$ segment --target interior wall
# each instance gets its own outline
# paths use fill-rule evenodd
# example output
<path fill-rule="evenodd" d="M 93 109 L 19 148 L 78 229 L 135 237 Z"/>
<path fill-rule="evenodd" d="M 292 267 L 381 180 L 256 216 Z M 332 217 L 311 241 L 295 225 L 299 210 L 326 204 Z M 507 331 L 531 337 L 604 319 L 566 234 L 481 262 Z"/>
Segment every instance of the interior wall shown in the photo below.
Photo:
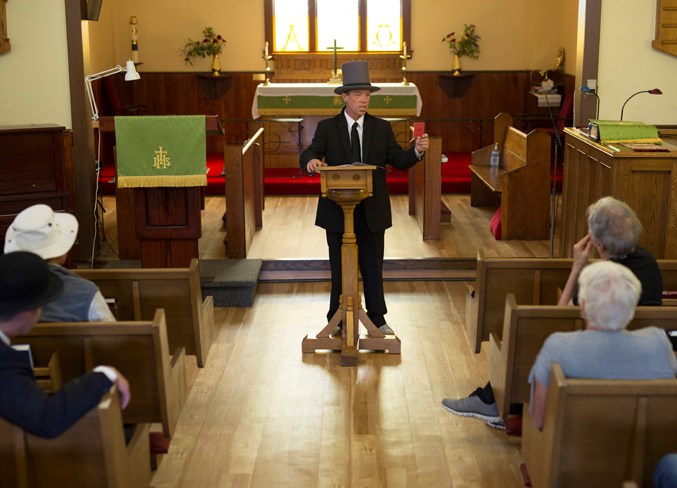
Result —
<path fill-rule="evenodd" d="M 635 92 L 658 87 L 663 91 L 663 95 L 640 94 L 626 105 L 624 113 L 624 120 L 635 120 L 656 124 L 677 124 L 677 57 L 662 52 L 652 48 L 651 43 L 655 37 L 656 7 L 656 0 L 610 0 L 602 2 L 598 91 L 600 99 L 600 118 L 616 120 L 620 118 L 621 107 L 626 99 Z"/>
<path fill-rule="evenodd" d="M 559 46 L 566 49 L 565 71 L 573 74 L 576 44 L 577 1 L 545 2 L 541 0 L 516 0 L 512 3 L 501 0 L 485 0 L 481 2 L 467 2 L 459 0 L 412 0 L 412 47 L 415 53 L 407 65 L 411 71 L 433 71 L 450 69 L 451 57 L 447 44 L 440 41 L 450 31 L 462 32 L 464 23 L 475 23 L 482 39 L 480 44 L 482 53 L 479 60 L 463 59 L 464 70 L 541 70 L 553 67 Z M 184 64 L 180 51 L 188 38 L 199 39 L 204 26 L 211 26 L 227 40 L 220 60 L 224 71 L 262 71 L 265 65 L 260 55 L 265 41 L 263 0 L 244 2 L 229 0 L 202 0 L 198 9 L 194 4 L 180 0 L 104 0 L 104 6 L 115 2 L 115 8 L 102 10 L 100 22 L 109 22 L 112 34 L 110 40 L 114 47 L 115 64 L 123 62 L 130 54 L 130 16 L 136 15 L 138 19 L 140 60 L 144 63 L 140 71 L 171 72 L 209 70 L 210 61 L 201 59 L 193 66 Z"/>
<path fill-rule="evenodd" d="M 11 42 L 11 50 L 0 55 L 0 125 L 8 125 L 38 123 L 54 123 L 71 129 L 70 96 L 64 1 L 40 0 L 23 1 L 19 0 L 6 2 L 7 24 L 8 35 Z"/>

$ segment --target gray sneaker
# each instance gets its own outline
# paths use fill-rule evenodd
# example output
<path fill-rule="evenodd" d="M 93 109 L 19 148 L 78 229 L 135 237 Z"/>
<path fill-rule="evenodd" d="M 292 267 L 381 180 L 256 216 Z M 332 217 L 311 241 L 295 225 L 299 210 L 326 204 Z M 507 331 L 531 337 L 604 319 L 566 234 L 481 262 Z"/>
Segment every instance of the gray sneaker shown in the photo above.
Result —
<path fill-rule="evenodd" d="M 394 331 L 389 327 L 387 323 L 377 328 L 385 335 L 395 335 Z"/>
<path fill-rule="evenodd" d="M 489 422 L 497 422 L 501 420 L 498 411 L 496 403 L 488 404 L 484 403 L 477 395 L 479 388 L 469 396 L 461 399 L 444 399 L 442 402 L 443 407 L 450 412 L 456 415 L 477 418 Z"/>
<path fill-rule="evenodd" d="M 331 332 L 330 335 L 330 337 L 341 337 L 342 335 L 342 327 L 337 325 Z"/>

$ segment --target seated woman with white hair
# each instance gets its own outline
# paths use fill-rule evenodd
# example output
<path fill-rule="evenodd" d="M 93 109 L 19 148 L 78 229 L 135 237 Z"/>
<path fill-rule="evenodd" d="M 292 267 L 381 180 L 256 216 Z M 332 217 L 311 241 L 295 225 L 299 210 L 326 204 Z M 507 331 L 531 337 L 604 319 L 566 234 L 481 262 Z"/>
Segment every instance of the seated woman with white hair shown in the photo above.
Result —
<path fill-rule="evenodd" d="M 79 276 L 64 267 L 68 253 L 76 241 L 79 225 L 74 215 L 64 212 L 54 212 L 48 205 L 38 204 L 25 209 L 17 215 L 6 232 L 4 252 L 26 251 L 38 255 L 48 263 L 51 271 L 59 276 L 64 284 L 64 293 L 57 299 L 45 305 L 42 310 L 41 321 L 48 322 L 116 321 L 115 317 L 98 288 L 94 283 Z"/>
<path fill-rule="evenodd" d="M 587 327 L 582 331 L 555 333 L 548 337 L 538 355 L 529 376 L 532 391 L 530 407 L 534 425 L 541 430 L 544 422 L 548 386 L 552 364 L 556 362 L 561 365 L 564 375 L 571 378 L 627 379 L 657 379 L 674 378 L 677 371 L 677 361 L 670 342 L 664 330 L 652 327 L 631 331 L 624 330 L 632 319 L 641 293 L 641 284 L 635 275 L 626 267 L 611 261 L 601 261 L 585 266 L 578 279 L 580 308 Z"/>

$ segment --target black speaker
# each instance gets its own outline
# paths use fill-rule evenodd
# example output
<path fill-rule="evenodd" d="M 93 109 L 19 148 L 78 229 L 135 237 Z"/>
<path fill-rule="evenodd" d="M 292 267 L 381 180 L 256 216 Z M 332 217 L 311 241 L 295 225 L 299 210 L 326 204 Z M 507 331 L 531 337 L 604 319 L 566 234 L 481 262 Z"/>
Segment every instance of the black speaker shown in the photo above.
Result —
<path fill-rule="evenodd" d="M 100 14 L 101 9 L 103 0 L 87 0 L 87 20 L 94 21 L 98 21 Z"/>

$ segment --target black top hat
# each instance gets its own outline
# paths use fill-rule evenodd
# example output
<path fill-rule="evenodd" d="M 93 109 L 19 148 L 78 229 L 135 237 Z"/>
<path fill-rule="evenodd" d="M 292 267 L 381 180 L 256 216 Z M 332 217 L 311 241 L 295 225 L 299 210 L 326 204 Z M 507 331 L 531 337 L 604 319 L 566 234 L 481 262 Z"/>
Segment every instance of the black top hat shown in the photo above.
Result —
<path fill-rule="evenodd" d="M 29 252 L 19 251 L 0 255 L 0 318 L 9 318 L 21 312 L 38 308 L 60 296 L 63 290 L 63 281 L 49 269 L 49 265 L 37 255 Z"/>
<path fill-rule="evenodd" d="M 369 73 L 369 63 L 366 61 L 353 61 L 342 64 L 342 69 L 343 85 L 334 89 L 336 94 L 340 94 L 354 90 L 368 90 L 372 92 L 380 90 L 380 88 L 370 84 Z"/>

